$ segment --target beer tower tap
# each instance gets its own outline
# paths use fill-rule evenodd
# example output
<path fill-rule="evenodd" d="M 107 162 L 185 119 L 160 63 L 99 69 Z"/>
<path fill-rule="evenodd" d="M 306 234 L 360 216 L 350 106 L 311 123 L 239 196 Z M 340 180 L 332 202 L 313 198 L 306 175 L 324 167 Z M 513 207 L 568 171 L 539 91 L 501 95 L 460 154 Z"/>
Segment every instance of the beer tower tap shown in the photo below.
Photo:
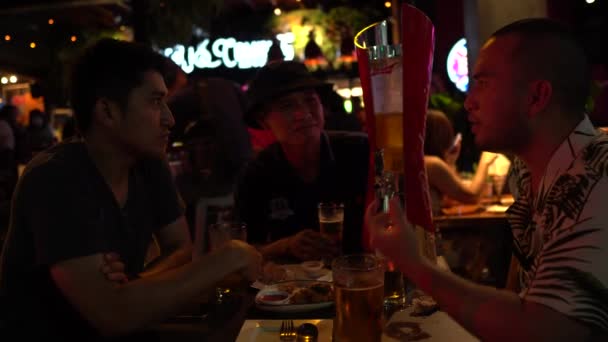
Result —
<path fill-rule="evenodd" d="M 394 173 L 390 171 L 386 171 L 384 168 L 384 152 L 382 148 L 375 151 L 375 190 L 376 198 L 379 203 L 378 212 L 389 213 L 390 201 L 397 193 L 397 185 Z"/>

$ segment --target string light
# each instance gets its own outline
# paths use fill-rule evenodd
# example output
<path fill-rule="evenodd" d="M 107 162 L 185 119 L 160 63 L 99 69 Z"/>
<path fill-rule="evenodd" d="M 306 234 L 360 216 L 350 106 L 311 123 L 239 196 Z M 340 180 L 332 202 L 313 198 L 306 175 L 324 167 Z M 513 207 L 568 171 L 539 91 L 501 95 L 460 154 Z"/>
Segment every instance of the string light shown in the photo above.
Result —
<path fill-rule="evenodd" d="M 31 46 L 29 47 L 33 49 L 36 48 L 36 43 L 35 42 L 31 42 L 29 46 Z"/>
<path fill-rule="evenodd" d="M 15 75 L 11 75 L 9 78 L 10 83 L 16 83 L 17 81 L 17 77 Z"/>
<path fill-rule="evenodd" d="M 48 20 L 48 24 L 51 25 L 55 24 L 54 23 L 54 19 L 52 18 L 51 18 Z"/>
<path fill-rule="evenodd" d="M 71 42 L 76 42 L 77 41 L 77 37 L 74 35 L 73 34 L 70 38 Z"/>
<path fill-rule="evenodd" d="M 282 13 L 281 9 L 277 7 L 277 8 L 274 9 L 274 13 L 276 16 L 280 16 Z"/>
<path fill-rule="evenodd" d="M 8 79 L 7 77 L 2 77 L 0 80 L 1 83 L 3 84 L 7 84 L 9 80 Z"/>
<path fill-rule="evenodd" d="M 11 36 L 7 34 L 7 35 L 4 36 L 4 40 L 6 41 L 10 41 L 11 40 Z"/>
<path fill-rule="evenodd" d="M 384 4 L 386 8 L 390 8 L 392 5 L 390 1 L 386 1 Z"/>

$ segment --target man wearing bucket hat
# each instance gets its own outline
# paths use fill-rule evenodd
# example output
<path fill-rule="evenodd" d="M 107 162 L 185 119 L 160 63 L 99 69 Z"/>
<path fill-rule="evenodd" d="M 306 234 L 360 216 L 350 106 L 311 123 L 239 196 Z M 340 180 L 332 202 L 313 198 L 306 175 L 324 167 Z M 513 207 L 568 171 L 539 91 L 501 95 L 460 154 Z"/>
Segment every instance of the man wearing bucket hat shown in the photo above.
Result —
<path fill-rule="evenodd" d="M 344 251 L 353 252 L 360 249 L 360 236 L 363 214 L 363 203 L 367 174 L 368 145 L 366 135 L 339 132 L 328 133 L 323 130 L 325 120 L 323 108 L 316 90 L 330 85 L 313 77 L 302 63 L 294 62 L 279 62 L 269 64 L 260 70 L 250 85 L 248 92 L 249 104 L 245 119 L 250 126 L 271 131 L 278 141 L 263 150 L 247 168 L 237 189 L 236 203 L 241 219 L 247 223 L 250 242 L 260 245 L 261 253 L 270 258 L 294 257 L 301 260 L 317 259 L 338 253 L 340 246 L 320 234 L 317 207 L 320 202 L 344 203 L 345 207 L 343 242 Z"/>

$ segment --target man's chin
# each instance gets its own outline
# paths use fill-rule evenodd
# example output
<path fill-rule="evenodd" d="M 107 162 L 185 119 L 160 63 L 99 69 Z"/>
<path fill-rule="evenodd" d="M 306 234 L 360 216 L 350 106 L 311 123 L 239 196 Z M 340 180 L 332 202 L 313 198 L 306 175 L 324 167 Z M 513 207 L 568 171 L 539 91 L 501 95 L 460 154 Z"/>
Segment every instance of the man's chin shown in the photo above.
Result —
<path fill-rule="evenodd" d="M 160 149 L 156 149 L 144 150 L 139 153 L 139 158 L 142 159 L 150 159 L 148 158 L 157 159 L 162 159 L 166 158 L 167 154 L 166 148 L 158 148 Z"/>

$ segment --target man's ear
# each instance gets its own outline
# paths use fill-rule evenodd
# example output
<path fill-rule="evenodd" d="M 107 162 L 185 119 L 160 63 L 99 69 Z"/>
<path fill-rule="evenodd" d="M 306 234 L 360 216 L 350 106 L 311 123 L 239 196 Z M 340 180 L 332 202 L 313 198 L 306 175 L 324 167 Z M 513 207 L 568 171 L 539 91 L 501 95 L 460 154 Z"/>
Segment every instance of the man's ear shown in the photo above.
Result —
<path fill-rule="evenodd" d="M 547 109 L 552 100 L 553 90 L 551 82 L 544 80 L 537 80 L 530 83 L 528 89 L 528 100 L 529 114 L 534 117 L 537 113 L 542 112 Z"/>
<path fill-rule="evenodd" d="M 113 101 L 106 98 L 98 98 L 95 104 L 93 114 L 93 120 L 102 126 L 111 128 L 116 126 L 120 117 L 120 113 L 118 105 Z"/>

